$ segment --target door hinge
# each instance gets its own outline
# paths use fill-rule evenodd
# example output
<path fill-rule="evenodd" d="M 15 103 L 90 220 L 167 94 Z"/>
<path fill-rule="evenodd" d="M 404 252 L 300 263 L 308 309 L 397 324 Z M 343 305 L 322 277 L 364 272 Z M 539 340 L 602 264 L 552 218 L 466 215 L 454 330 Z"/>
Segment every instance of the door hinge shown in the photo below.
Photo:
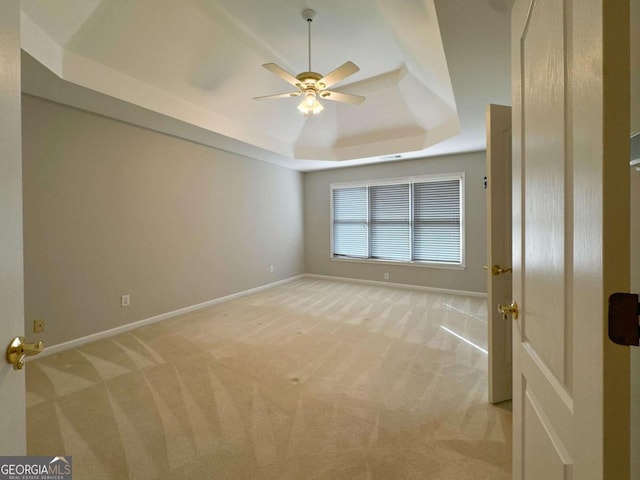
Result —
<path fill-rule="evenodd" d="M 621 345 L 631 345 L 640 346 L 640 328 L 639 323 L 640 307 L 638 294 L 622 293 L 614 293 L 609 297 L 608 320 L 608 330 L 609 338 L 614 342 Z"/>

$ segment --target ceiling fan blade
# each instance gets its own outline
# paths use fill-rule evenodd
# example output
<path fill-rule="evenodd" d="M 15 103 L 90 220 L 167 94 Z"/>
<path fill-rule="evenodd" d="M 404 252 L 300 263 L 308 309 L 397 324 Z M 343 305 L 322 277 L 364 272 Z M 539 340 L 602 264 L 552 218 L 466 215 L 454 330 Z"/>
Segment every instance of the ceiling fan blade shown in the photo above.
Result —
<path fill-rule="evenodd" d="M 339 82 L 345 78 L 359 71 L 359 67 L 350 61 L 348 61 L 316 82 L 324 84 L 323 88 L 327 88 Z"/>
<path fill-rule="evenodd" d="M 293 92 L 278 94 L 270 95 L 255 97 L 253 97 L 253 100 L 264 100 L 273 99 L 286 98 L 299 96 L 302 93 L 299 91 L 295 91 L 297 92 Z"/>
<path fill-rule="evenodd" d="M 338 102 L 347 103 L 355 105 L 359 105 L 364 101 L 366 97 L 362 96 L 325 90 L 320 93 L 321 98 Z"/>
<path fill-rule="evenodd" d="M 301 82 L 296 77 L 291 74 L 274 63 L 268 63 L 263 65 L 264 68 L 279 76 L 281 78 L 294 86 L 298 86 Z"/>

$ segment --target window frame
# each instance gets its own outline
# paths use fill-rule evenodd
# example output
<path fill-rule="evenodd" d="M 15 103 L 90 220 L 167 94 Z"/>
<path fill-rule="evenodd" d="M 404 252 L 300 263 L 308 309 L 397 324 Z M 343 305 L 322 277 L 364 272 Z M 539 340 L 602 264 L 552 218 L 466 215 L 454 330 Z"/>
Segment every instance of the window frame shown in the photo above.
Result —
<path fill-rule="evenodd" d="M 329 195 L 330 207 L 330 216 L 329 220 L 330 228 L 329 257 L 332 261 L 343 262 L 382 264 L 459 270 L 466 269 L 466 225 L 465 172 L 451 172 L 453 173 L 432 174 L 361 181 L 331 183 Z M 456 180 L 460 182 L 460 263 L 410 260 L 396 260 L 334 256 L 334 196 L 333 191 L 337 189 L 363 187 L 367 187 L 367 197 L 369 197 L 369 187 L 382 185 L 411 184 L 409 188 L 413 190 L 413 184 L 431 182 L 445 181 Z M 411 192 L 410 196 L 411 220 L 411 238 L 413 235 L 413 197 Z M 367 224 L 368 236 L 370 236 L 370 223 L 368 218 Z M 410 238 L 410 248 L 413 249 L 413 239 Z M 370 215 L 370 205 L 368 205 L 368 215 Z"/>

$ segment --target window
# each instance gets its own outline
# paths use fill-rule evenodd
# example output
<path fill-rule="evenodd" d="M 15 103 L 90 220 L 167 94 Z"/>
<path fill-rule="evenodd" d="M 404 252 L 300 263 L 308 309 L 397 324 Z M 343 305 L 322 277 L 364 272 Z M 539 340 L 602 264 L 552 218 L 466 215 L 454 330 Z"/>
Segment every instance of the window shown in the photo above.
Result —
<path fill-rule="evenodd" d="M 332 258 L 352 259 L 464 266 L 463 234 L 464 226 L 463 203 L 464 175 L 460 173 L 443 176 L 428 176 L 354 184 L 335 184 L 331 186 L 332 236 Z"/>

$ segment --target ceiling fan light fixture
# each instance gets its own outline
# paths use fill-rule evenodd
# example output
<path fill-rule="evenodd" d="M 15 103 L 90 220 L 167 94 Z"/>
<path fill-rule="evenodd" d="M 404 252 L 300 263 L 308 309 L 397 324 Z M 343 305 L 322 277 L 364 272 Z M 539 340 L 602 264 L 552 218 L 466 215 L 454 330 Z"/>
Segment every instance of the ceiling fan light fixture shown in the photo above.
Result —
<path fill-rule="evenodd" d="M 306 93 L 303 101 L 297 107 L 299 111 L 306 115 L 314 115 L 320 113 L 324 108 L 320 102 L 317 99 L 315 92 L 311 91 Z"/>
<path fill-rule="evenodd" d="M 294 96 L 304 95 L 304 100 L 298 106 L 298 110 L 307 115 L 314 115 L 320 113 L 324 108 L 318 100 L 318 96 L 332 101 L 358 105 L 364 101 L 365 97 L 351 94 L 325 90 L 360 70 L 359 67 L 349 60 L 325 76 L 311 70 L 311 23 L 315 15 L 315 11 L 306 8 L 302 13 L 304 19 L 308 24 L 308 70 L 295 76 L 274 63 L 267 63 L 262 66 L 297 88 L 297 91 L 288 93 L 254 97 L 254 100 L 279 99 Z"/>
<path fill-rule="evenodd" d="M 314 93 L 307 93 L 305 96 L 305 103 L 306 107 L 310 109 L 314 107 L 317 101 Z"/>

